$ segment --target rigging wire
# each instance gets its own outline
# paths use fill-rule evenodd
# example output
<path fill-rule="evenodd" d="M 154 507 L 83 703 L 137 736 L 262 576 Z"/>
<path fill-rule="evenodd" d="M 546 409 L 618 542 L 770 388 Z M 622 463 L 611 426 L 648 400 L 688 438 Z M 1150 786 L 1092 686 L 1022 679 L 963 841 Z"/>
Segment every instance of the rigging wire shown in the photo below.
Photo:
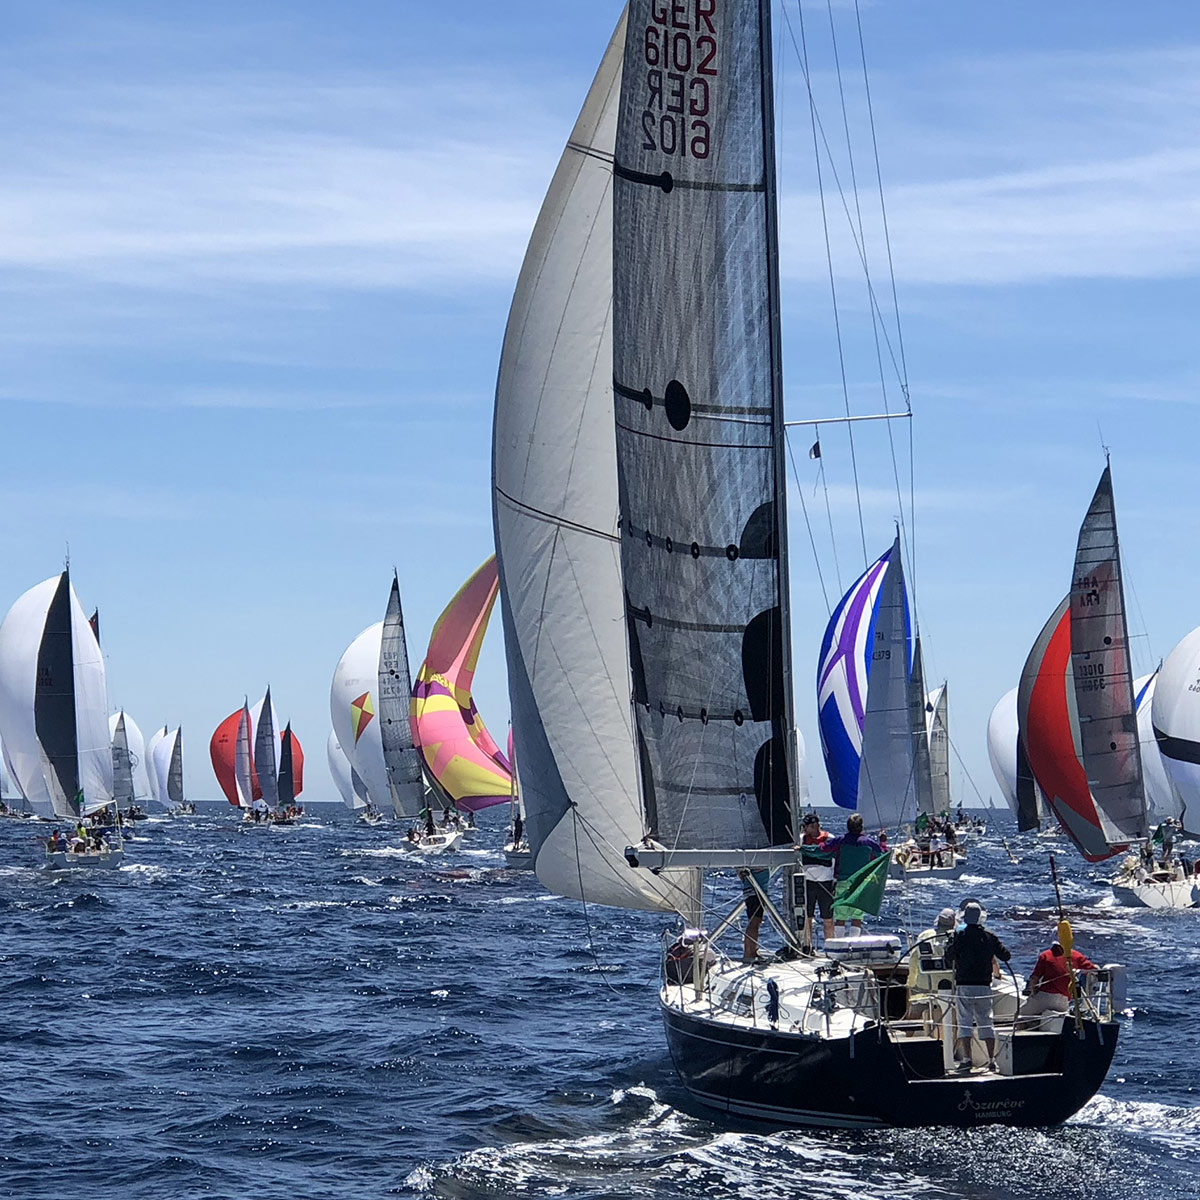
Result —
<path fill-rule="evenodd" d="M 785 429 L 784 438 L 793 474 L 797 484 L 797 491 L 800 501 L 807 531 L 809 536 L 818 577 L 827 612 L 832 613 L 828 592 L 826 587 L 807 506 L 804 499 L 802 483 L 799 478 L 789 431 Z M 837 564 L 836 543 L 834 553 L 835 566 L 838 572 L 838 587 L 840 592 L 841 588 L 840 569 Z"/>
<path fill-rule="evenodd" d="M 824 135 L 818 136 L 819 123 L 809 67 L 807 39 L 802 4 L 797 0 L 797 13 L 800 32 L 800 45 L 796 45 L 795 32 L 784 8 L 785 19 L 793 45 L 799 55 L 808 95 L 814 154 L 827 263 L 842 392 L 846 417 L 851 416 L 851 410 L 842 332 L 838 306 L 837 289 L 821 159 L 820 143 Z M 864 564 L 868 562 L 864 519 L 853 428 L 848 425 L 847 430 Z"/>

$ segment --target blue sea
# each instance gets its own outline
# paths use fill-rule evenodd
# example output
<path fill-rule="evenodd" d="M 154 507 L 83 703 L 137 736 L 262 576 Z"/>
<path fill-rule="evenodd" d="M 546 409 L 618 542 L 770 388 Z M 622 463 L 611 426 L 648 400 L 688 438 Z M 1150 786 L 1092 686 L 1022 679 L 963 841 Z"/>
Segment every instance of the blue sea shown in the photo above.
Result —
<path fill-rule="evenodd" d="M 1200 1191 L 1199 1023 L 1200 911 L 1159 913 L 1114 908 L 1097 872 L 1060 844 L 1065 899 L 1080 948 L 1094 960 L 1129 963 L 1131 1008 L 1104 1091 L 1065 1127 L 1046 1130 L 782 1132 L 729 1124 L 690 1107 L 672 1070 L 656 1008 L 661 917 L 589 907 L 548 894 L 532 874 L 504 870 L 502 813 L 496 813 L 452 855 L 425 857 L 401 848 L 398 826 L 365 827 L 338 813 L 288 828 L 242 830 L 231 812 L 211 810 L 189 819 L 143 822 L 121 872 L 51 875 L 40 868 L 35 822 L 0 822 L 0 1195 L 30 1200 L 192 1200 L 423 1197 L 654 1197 L 852 1200 L 924 1197 L 1195 1200 Z M 923 929 L 938 909 L 975 893 L 991 911 L 989 922 L 1027 972 L 1057 918 L 1044 841 L 1011 836 L 1015 865 L 996 841 L 975 845 L 965 879 L 891 887 L 880 927 Z"/>

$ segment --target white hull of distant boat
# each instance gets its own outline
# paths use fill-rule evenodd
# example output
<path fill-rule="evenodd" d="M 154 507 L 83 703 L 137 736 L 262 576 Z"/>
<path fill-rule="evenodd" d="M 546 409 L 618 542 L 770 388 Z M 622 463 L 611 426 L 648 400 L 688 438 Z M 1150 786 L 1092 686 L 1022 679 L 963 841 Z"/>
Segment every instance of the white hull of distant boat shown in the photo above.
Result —
<path fill-rule="evenodd" d="M 503 851 L 507 868 L 517 870 L 533 870 L 534 858 L 532 851 L 526 843 L 522 843 L 520 847 L 515 846 L 512 842 L 507 842 Z"/>
<path fill-rule="evenodd" d="M 1113 896 L 1120 904 L 1132 907 L 1143 907 L 1155 909 L 1187 909 L 1200 905 L 1200 883 L 1189 879 L 1160 880 L 1146 879 L 1139 880 L 1127 875 L 1117 877 L 1112 883 Z"/>
<path fill-rule="evenodd" d="M 407 839 L 402 843 L 406 848 L 427 853 L 439 853 L 455 849 L 462 840 L 463 834 L 461 830 L 453 830 L 445 832 L 438 832 L 431 834 L 424 834 L 415 841 Z"/>
<path fill-rule="evenodd" d="M 917 860 L 907 862 L 895 857 L 889 867 L 889 876 L 892 878 L 912 880 L 929 878 L 955 880 L 961 877 L 967 865 L 966 856 L 955 855 L 951 864 L 935 865 Z"/>
<path fill-rule="evenodd" d="M 78 853 L 64 851 L 48 852 L 46 856 L 47 869 L 58 870 L 87 869 L 118 869 L 123 865 L 124 855 L 122 849 L 110 849 L 101 851 L 90 851 Z"/>

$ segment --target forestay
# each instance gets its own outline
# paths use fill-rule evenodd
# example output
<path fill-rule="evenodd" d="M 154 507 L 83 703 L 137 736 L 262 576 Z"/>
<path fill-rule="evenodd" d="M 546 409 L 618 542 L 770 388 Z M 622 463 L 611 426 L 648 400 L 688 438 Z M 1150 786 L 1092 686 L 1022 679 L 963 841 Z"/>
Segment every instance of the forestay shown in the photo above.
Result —
<path fill-rule="evenodd" d="M 788 761 L 792 730 L 784 504 L 772 92 L 770 64 L 770 0 L 739 4 L 665 4 L 660 0 L 632 0 L 625 51 L 614 170 L 613 369 L 625 614 L 645 822 L 652 836 L 672 850 L 755 848 L 793 841 Z"/>

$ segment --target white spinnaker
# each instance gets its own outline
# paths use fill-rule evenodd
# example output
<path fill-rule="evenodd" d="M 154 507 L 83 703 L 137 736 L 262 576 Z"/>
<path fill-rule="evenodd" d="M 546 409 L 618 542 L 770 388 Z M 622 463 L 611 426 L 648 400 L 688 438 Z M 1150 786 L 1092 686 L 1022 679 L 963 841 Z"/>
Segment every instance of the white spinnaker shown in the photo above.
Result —
<path fill-rule="evenodd" d="M 86 815 L 111 804 L 113 800 L 113 778 L 112 745 L 109 730 L 105 666 L 99 644 L 72 585 L 70 589 L 76 730 L 79 786 L 83 794 L 82 812 Z"/>
<path fill-rule="evenodd" d="M 367 695 L 371 713 L 377 713 L 378 670 L 383 624 L 381 620 L 361 632 L 350 644 L 336 666 L 330 689 L 330 711 L 334 734 L 350 764 L 365 784 L 371 806 L 385 812 L 392 806 L 378 718 L 372 714 L 355 738 L 355 720 L 351 706 Z"/>
<path fill-rule="evenodd" d="M 335 732 L 331 729 L 327 742 L 327 760 L 330 773 L 343 802 L 351 811 L 366 807 L 354 793 L 350 763 L 342 748 Z"/>
<path fill-rule="evenodd" d="M 1200 808 L 1200 627 L 1186 635 L 1167 656 L 1159 670 L 1151 706 L 1152 726 L 1166 773 L 1175 787 L 1183 803 L 1194 815 Z M 1184 824 L 1195 825 L 1195 815 Z"/>
<path fill-rule="evenodd" d="M 1017 801 L 1018 688 L 1014 688 L 1001 697 L 990 714 L 987 727 L 987 742 L 989 759 L 993 773 L 1004 797 L 1011 810 L 1016 813 Z"/>
<path fill-rule="evenodd" d="M 166 725 L 155 729 L 146 743 L 146 756 L 151 765 L 149 773 L 149 781 L 152 799 L 165 807 L 168 803 L 165 793 L 160 791 L 160 781 L 156 771 L 153 766 L 157 747 L 168 734 L 168 729 Z"/>
<path fill-rule="evenodd" d="M 622 851 L 644 835 L 633 739 L 618 528 L 618 496 L 612 388 L 612 165 L 626 26 L 622 16 L 555 173 L 527 249 L 508 320 L 499 370 L 493 433 L 493 515 L 499 564 L 516 759 L 521 763 L 522 794 L 538 878 L 558 894 L 624 907 L 670 910 L 679 907 L 671 877 L 629 869 Z"/>
<path fill-rule="evenodd" d="M 141 806 L 149 801 L 157 799 L 152 778 L 150 751 L 137 724 L 129 714 L 125 712 L 125 734 L 132 767 L 134 799 Z M 110 742 L 115 736 L 116 728 L 121 712 L 110 714 L 109 720 Z"/>
<path fill-rule="evenodd" d="M 1137 719 L 1147 806 L 1151 819 L 1156 823 L 1168 818 L 1179 818 L 1182 812 L 1182 800 L 1168 773 L 1154 734 L 1152 716 L 1153 699 L 1157 690 L 1158 676 L 1156 672 L 1134 680 L 1134 692 L 1137 704 Z"/>
<path fill-rule="evenodd" d="M 167 783 L 172 752 L 178 731 L 174 733 L 159 736 L 151 752 L 151 776 L 154 781 L 155 795 L 163 797 L 162 803 L 167 805 Z"/>
<path fill-rule="evenodd" d="M 28 590 L 16 600 L 0 625 L 0 735 L 4 740 L 14 781 L 36 814 L 48 818 L 69 816 L 55 812 L 50 790 L 43 775 L 41 754 L 35 726 L 34 693 L 39 649 L 49 606 L 57 588 L 60 577 L 55 576 Z"/>

